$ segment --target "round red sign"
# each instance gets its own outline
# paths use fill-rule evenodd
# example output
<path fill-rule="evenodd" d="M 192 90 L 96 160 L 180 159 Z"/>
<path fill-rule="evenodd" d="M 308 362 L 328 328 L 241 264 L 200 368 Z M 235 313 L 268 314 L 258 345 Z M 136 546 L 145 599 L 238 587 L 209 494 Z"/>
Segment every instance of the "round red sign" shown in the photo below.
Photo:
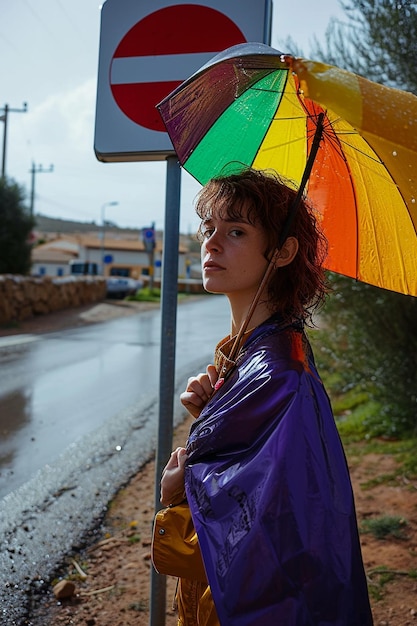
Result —
<path fill-rule="evenodd" d="M 155 107 L 160 101 L 203 64 L 199 59 L 201 54 L 211 56 L 233 45 L 245 42 L 245 38 L 238 26 L 228 17 L 219 11 L 205 6 L 189 4 L 178 4 L 161 9 L 149 14 L 133 26 L 121 40 L 114 53 L 110 69 L 110 85 L 113 96 L 119 107 L 127 117 L 137 124 L 154 131 L 165 131 L 162 121 Z M 193 59 L 197 63 L 189 72 L 189 63 L 184 63 L 188 56 L 192 66 Z"/>

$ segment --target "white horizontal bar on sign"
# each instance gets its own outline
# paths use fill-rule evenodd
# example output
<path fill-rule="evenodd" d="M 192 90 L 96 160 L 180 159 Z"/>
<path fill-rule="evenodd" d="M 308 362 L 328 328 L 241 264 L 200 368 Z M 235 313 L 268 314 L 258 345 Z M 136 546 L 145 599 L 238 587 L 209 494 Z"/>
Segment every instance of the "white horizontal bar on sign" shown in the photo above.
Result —
<path fill-rule="evenodd" d="M 208 52 L 206 53 L 201 53 L 170 55 L 131 57 L 114 58 L 111 65 L 111 71 L 110 80 L 111 84 L 124 84 L 154 82 L 183 81 L 189 77 L 216 54 L 215 52 Z"/>

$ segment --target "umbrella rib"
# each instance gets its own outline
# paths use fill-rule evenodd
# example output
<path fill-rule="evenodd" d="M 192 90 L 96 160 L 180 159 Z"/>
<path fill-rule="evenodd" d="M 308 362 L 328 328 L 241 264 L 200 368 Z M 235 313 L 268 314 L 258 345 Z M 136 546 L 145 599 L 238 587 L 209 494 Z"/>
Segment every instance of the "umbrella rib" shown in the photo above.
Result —
<path fill-rule="evenodd" d="M 353 150 L 359 154 L 360 154 L 371 161 L 372 161 L 381 165 L 384 165 L 384 163 L 375 152 L 373 148 L 372 150 L 376 156 L 375 157 L 354 146 L 351 145 L 348 141 L 344 141 L 340 136 L 349 134 L 353 135 L 356 133 L 337 133 L 340 143 L 349 146 Z M 364 141 L 366 140 L 362 137 L 360 138 Z M 359 133 L 358 136 L 360 136 Z"/>
<path fill-rule="evenodd" d="M 388 176 L 388 171 L 384 163 L 372 147 L 371 149 L 375 156 L 373 156 L 354 146 L 340 138 L 340 136 L 338 133 L 338 138 L 340 143 L 350 147 L 357 154 L 362 156 L 369 161 L 376 164 L 381 165 L 383 169 L 382 172 L 372 170 L 373 176 L 377 176 L 384 180 L 388 180 L 399 189 L 398 185 L 393 178 L 391 172 Z M 361 167 L 369 169 L 364 162 Z M 347 161 L 346 158 L 342 151 L 343 158 Z M 362 137 L 360 138 L 364 141 L 367 141 Z"/>
<path fill-rule="evenodd" d="M 356 136 L 361 138 L 361 140 L 366 141 L 364 137 L 359 134 L 355 129 L 338 131 L 335 127 L 338 121 L 343 119 L 339 117 L 334 120 L 328 122 L 328 126 L 332 128 L 334 135 L 338 138 L 338 142 L 335 142 L 332 138 L 331 134 L 326 135 L 329 141 L 330 141 L 335 145 L 339 144 L 341 145 L 343 144 L 348 146 L 356 152 L 378 164 L 384 165 L 383 161 L 378 156 L 374 157 L 366 153 L 355 146 L 352 146 L 349 142 L 342 139 L 343 136 L 350 136 L 348 135 Z M 339 153 L 343 154 L 342 149 Z M 372 148 L 372 152 L 376 153 Z M 369 145 L 367 141 L 367 145 Z"/>
<path fill-rule="evenodd" d="M 262 151 L 266 153 L 272 150 L 276 150 L 278 147 L 282 147 L 291 145 L 298 142 L 305 141 L 305 139 L 300 137 L 301 138 L 296 138 L 288 141 L 273 145 L 267 148 L 263 147 Z"/>

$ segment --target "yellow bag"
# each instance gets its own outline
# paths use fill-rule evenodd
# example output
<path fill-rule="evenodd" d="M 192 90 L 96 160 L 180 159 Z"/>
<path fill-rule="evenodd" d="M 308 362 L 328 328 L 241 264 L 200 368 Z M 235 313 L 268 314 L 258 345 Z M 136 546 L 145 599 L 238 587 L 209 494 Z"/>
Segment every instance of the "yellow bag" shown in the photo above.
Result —
<path fill-rule="evenodd" d="M 208 583 L 201 554 L 188 503 L 183 503 L 175 506 L 168 507 L 157 512 L 154 521 L 151 554 L 153 566 L 158 573 Z"/>

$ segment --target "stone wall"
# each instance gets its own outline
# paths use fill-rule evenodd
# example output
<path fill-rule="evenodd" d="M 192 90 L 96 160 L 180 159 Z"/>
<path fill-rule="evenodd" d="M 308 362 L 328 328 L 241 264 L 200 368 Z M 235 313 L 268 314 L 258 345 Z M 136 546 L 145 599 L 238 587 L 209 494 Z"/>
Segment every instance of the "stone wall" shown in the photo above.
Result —
<path fill-rule="evenodd" d="M 102 300 L 106 298 L 106 282 L 104 278 L 100 277 L 85 276 L 79 277 L 72 276 L 52 278 L 48 277 L 32 277 L 31 276 L 7 275 L 0 275 L 0 324 L 27 319 L 34 316 L 76 307 Z"/>

